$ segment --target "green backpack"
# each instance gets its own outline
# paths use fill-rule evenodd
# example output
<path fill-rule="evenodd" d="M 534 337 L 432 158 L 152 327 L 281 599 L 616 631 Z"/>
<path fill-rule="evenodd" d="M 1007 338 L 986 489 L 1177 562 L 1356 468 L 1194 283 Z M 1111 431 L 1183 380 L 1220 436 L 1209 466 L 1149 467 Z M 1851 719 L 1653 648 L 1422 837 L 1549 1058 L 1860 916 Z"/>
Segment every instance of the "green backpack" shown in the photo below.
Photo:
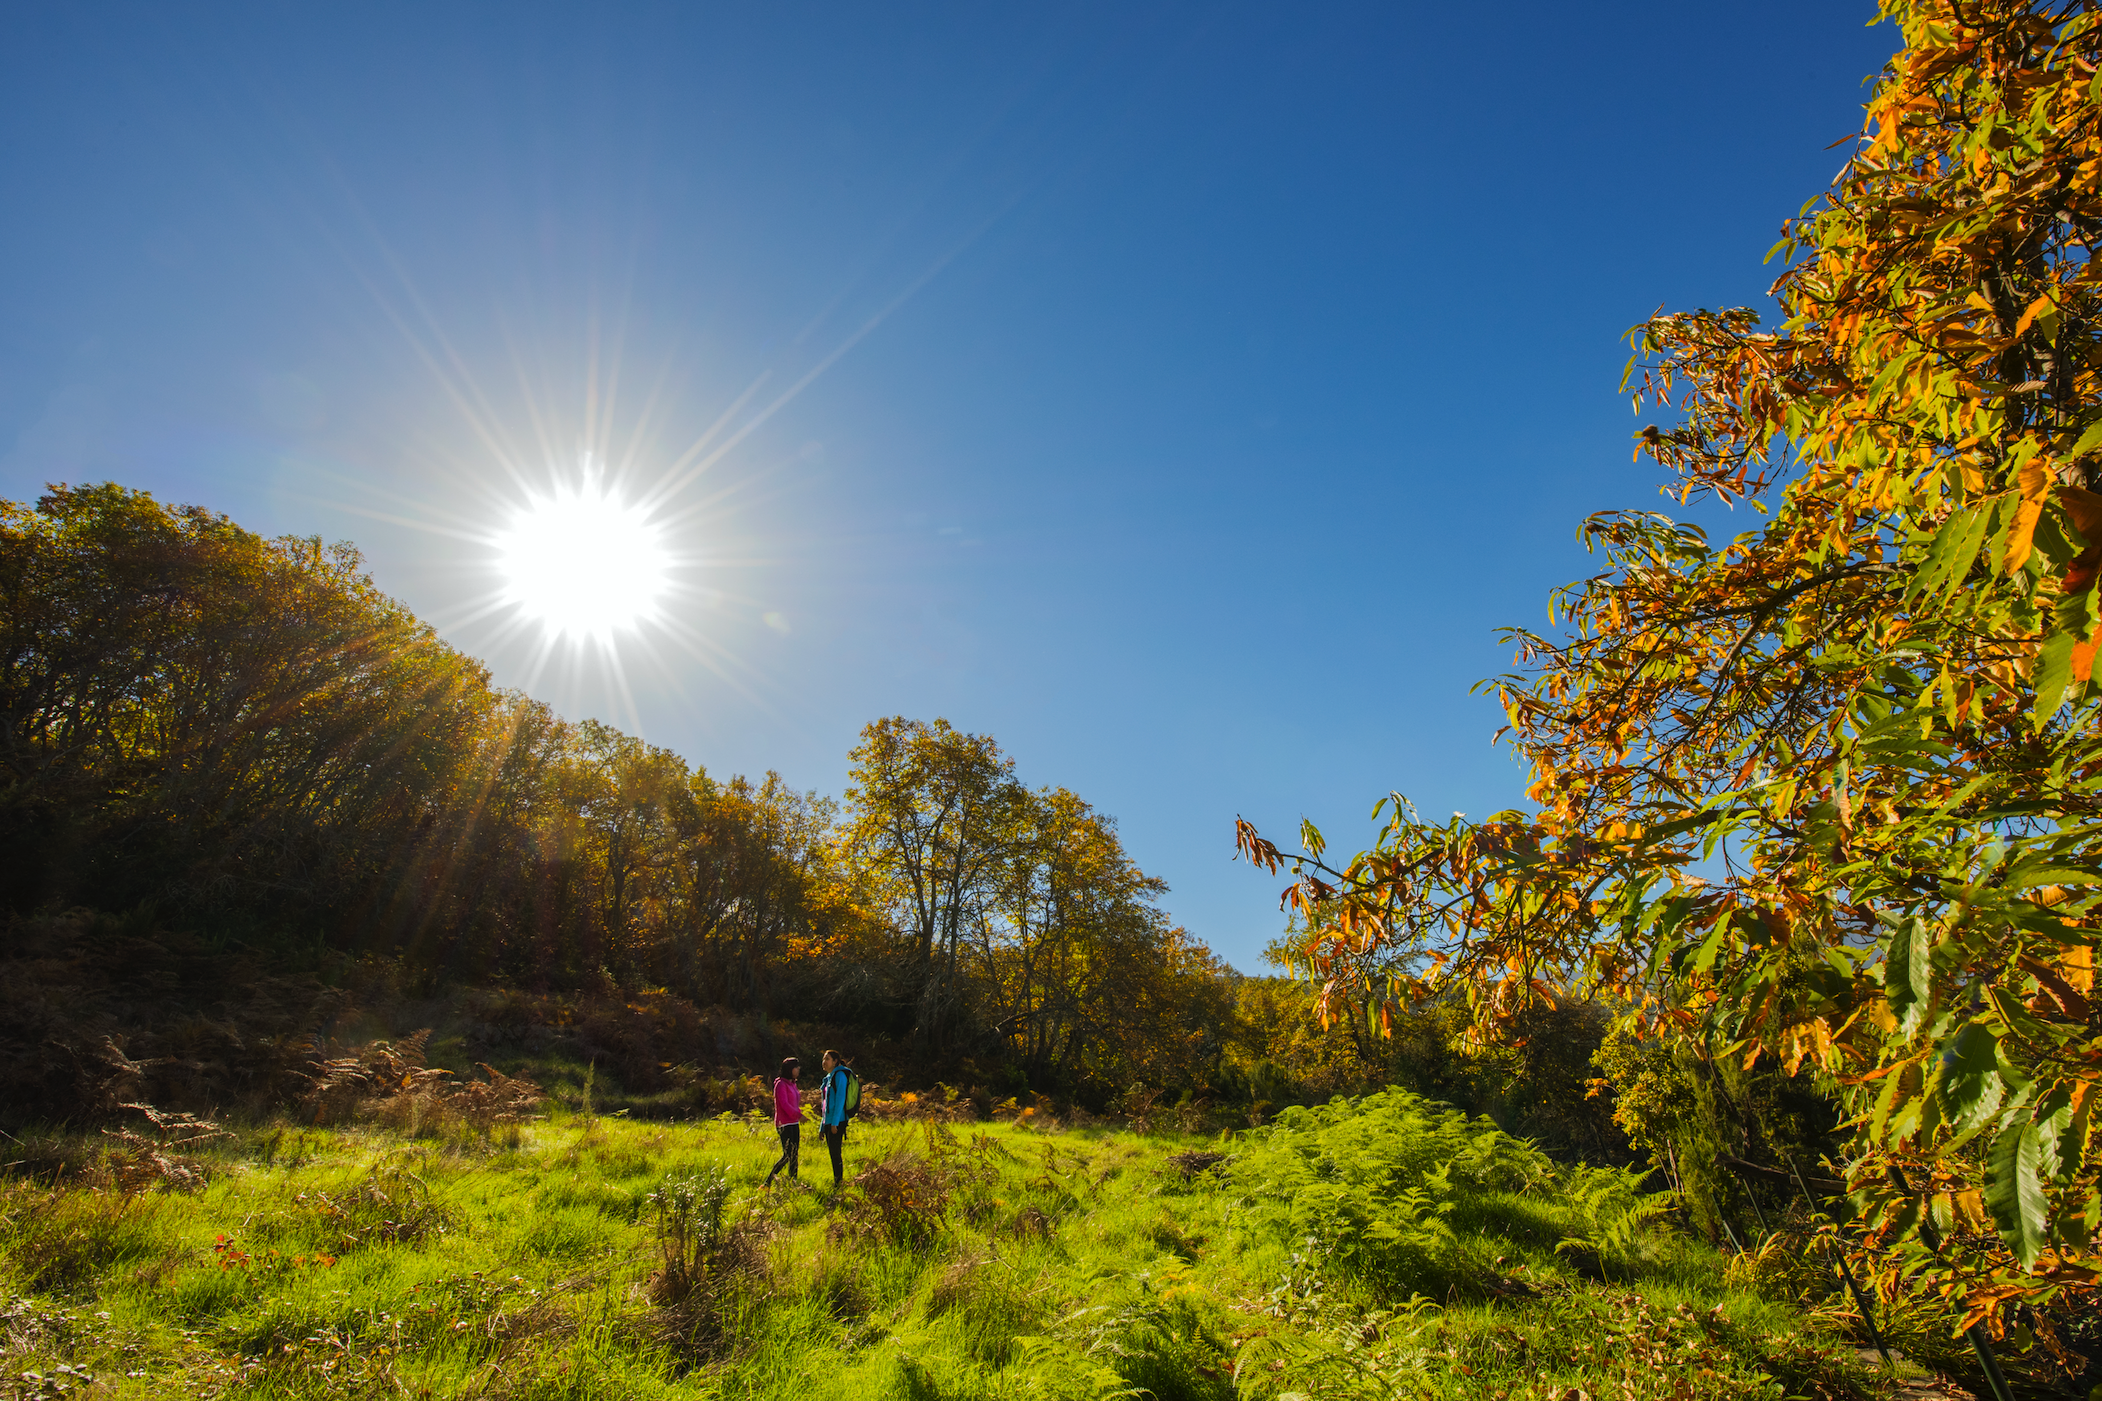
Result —
<path fill-rule="evenodd" d="M 841 1090 L 842 1096 L 842 1123 L 854 1117 L 858 1112 L 861 1095 L 861 1082 L 856 1072 L 850 1067 L 842 1065 L 837 1068 L 844 1078 Z"/>

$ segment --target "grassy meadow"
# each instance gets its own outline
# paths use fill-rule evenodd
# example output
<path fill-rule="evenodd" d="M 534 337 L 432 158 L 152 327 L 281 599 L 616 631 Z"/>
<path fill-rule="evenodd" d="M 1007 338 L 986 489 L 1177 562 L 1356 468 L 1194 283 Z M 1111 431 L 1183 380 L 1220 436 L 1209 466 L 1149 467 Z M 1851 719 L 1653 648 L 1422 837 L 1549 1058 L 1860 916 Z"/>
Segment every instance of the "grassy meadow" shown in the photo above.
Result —
<path fill-rule="evenodd" d="M 807 1143 L 801 1184 L 762 1189 L 776 1140 L 757 1117 L 659 1125 L 569 1111 L 498 1130 L 257 1125 L 189 1151 L 202 1182 L 125 1190 L 80 1140 L 24 1147 L 74 1166 L 0 1184 L 1 1395 L 55 1396 L 960 1398 L 1448 1396 L 1522 1398 L 1878 1395 L 1888 1388 L 1828 1319 L 1787 1301 L 1790 1290 L 1682 1235 L 1625 1173 L 1554 1165 L 1521 1142 L 1396 1090 L 1220 1138 L 1045 1123 L 897 1120 L 853 1126 L 846 1189 L 834 1194 L 821 1145 Z"/>

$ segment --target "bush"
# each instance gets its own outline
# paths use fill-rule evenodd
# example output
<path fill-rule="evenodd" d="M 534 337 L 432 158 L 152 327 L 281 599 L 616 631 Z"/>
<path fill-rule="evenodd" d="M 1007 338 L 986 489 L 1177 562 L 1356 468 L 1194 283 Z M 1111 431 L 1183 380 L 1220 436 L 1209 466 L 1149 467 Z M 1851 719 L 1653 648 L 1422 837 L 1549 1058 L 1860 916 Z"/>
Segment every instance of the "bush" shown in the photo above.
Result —
<path fill-rule="evenodd" d="M 144 1103 L 129 1103 L 119 1107 L 140 1115 L 150 1133 L 127 1127 L 102 1131 L 119 1145 L 105 1161 L 113 1182 L 124 1192 L 139 1191 L 158 1183 L 174 1189 L 192 1189 L 203 1186 L 207 1174 L 203 1164 L 183 1151 L 232 1136 L 218 1125 L 185 1112 L 166 1112 Z"/>
<path fill-rule="evenodd" d="M 992 1255 L 974 1255 L 953 1263 L 937 1281 L 930 1294 L 926 1312 L 930 1320 L 953 1315 L 960 1329 L 966 1355 L 985 1366 L 1006 1367 L 1014 1357 L 1017 1338 L 1035 1332 L 1051 1305 L 1041 1287 L 1023 1287 L 1011 1267 Z"/>
<path fill-rule="evenodd" d="M 846 1231 L 912 1248 L 922 1248 L 931 1243 L 944 1224 L 950 1201 L 950 1173 L 924 1156 L 902 1150 L 863 1170 L 853 1181 L 860 1194 L 851 1213 L 841 1224 Z"/>
<path fill-rule="evenodd" d="M 755 1228 L 745 1223 L 733 1224 L 726 1219 L 730 1185 L 728 1173 L 718 1164 L 702 1174 L 687 1177 L 669 1176 L 645 1199 L 654 1214 L 654 1232 L 659 1264 L 645 1288 L 656 1308 L 655 1321 L 657 1335 L 688 1356 L 703 1359 L 719 1355 L 733 1345 L 737 1296 L 743 1283 L 763 1275 L 766 1267 Z"/>

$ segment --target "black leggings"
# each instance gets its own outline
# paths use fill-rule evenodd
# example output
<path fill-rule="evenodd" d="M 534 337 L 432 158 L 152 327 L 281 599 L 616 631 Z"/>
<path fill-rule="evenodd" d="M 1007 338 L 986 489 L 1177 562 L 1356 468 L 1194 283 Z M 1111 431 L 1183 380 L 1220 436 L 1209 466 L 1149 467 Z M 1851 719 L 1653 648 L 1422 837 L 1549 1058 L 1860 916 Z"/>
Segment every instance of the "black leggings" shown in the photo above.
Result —
<path fill-rule="evenodd" d="M 782 1155 L 768 1175 L 766 1180 L 769 1187 L 784 1166 L 792 1180 L 798 1176 L 800 1141 L 800 1123 L 776 1126 L 782 1146 Z"/>
<path fill-rule="evenodd" d="M 821 1126 L 821 1135 L 828 1149 L 836 1187 L 843 1182 L 843 1164 L 842 1155 L 846 1124 L 842 1123 L 835 1126 Z"/>

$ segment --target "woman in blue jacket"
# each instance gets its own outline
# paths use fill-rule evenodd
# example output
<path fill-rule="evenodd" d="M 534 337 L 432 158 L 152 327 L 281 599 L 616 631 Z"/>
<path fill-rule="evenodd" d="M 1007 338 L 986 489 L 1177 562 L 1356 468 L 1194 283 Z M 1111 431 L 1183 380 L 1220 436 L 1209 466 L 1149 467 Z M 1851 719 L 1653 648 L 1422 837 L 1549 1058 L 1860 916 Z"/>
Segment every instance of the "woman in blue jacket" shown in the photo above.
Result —
<path fill-rule="evenodd" d="M 836 1051 L 828 1050 L 823 1053 L 820 1086 L 820 1132 L 828 1150 L 834 1175 L 835 1191 L 843 1184 L 843 1147 L 848 1117 L 847 1090 L 850 1073 Z"/>

